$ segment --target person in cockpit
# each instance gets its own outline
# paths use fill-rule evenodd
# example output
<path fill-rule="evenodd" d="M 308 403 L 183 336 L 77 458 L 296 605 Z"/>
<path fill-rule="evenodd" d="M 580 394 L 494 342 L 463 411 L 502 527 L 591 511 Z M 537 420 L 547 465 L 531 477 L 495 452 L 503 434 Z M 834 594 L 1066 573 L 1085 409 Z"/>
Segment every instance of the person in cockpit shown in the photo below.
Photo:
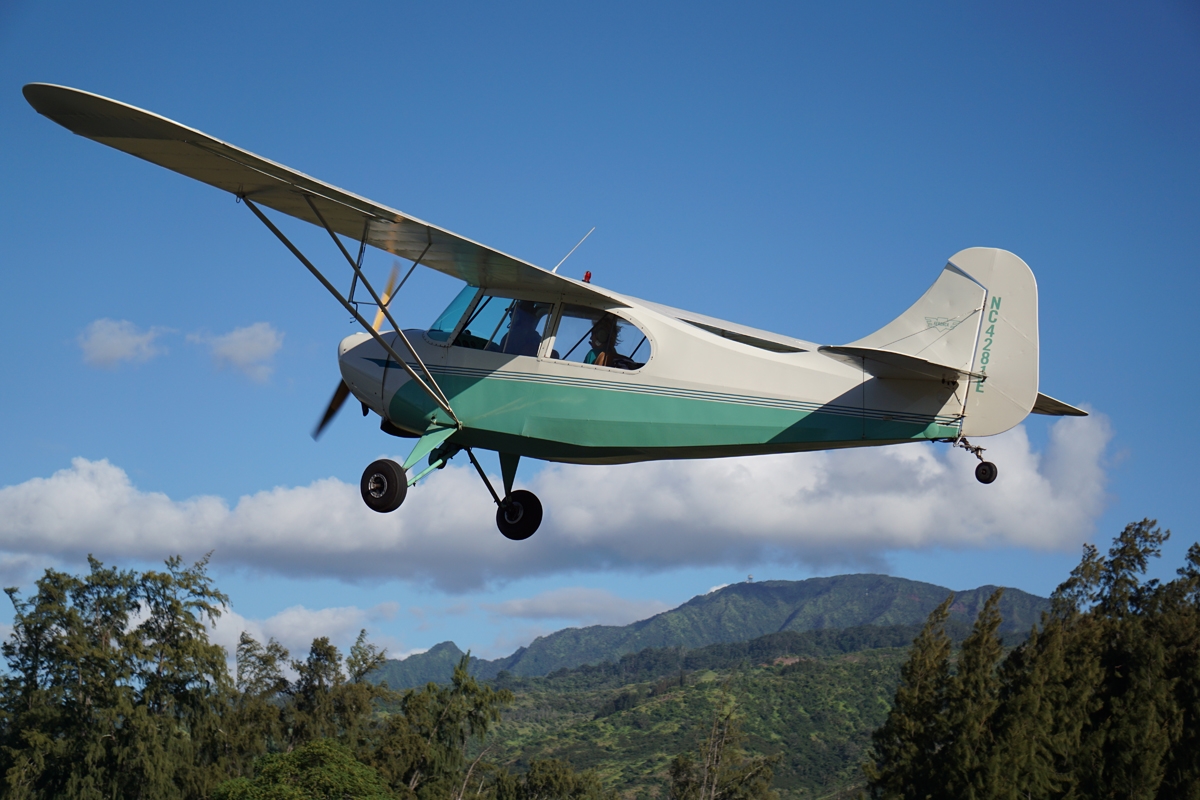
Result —
<path fill-rule="evenodd" d="M 542 339 L 536 327 L 539 319 L 536 313 L 536 304 L 531 301 L 515 301 L 511 313 L 511 324 L 502 347 L 504 353 L 517 355 L 536 356 Z"/>
<path fill-rule="evenodd" d="M 613 366 L 613 361 L 616 356 L 617 320 L 615 316 L 606 312 L 591 330 L 590 343 L 591 349 L 585 356 L 584 363 L 600 366 Z"/>

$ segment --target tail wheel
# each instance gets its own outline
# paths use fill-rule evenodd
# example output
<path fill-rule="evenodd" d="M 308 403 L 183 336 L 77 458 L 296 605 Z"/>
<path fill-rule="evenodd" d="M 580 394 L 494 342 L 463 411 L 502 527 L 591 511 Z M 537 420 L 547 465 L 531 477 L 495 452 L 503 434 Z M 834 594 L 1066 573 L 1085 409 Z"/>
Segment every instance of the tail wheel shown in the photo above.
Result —
<path fill-rule="evenodd" d="M 980 483 L 985 484 L 990 484 L 995 481 L 998 475 L 998 468 L 991 462 L 983 461 L 977 465 L 975 472 L 975 476 Z"/>
<path fill-rule="evenodd" d="M 497 526 L 502 534 L 508 539 L 518 541 L 527 539 L 535 533 L 542 520 L 543 512 L 541 503 L 533 493 L 525 490 L 515 490 L 502 502 L 496 513 Z"/>
<path fill-rule="evenodd" d="M 407 479 L 404 469 L 393 460 L 381 459 L 372 463 L 364 470 L 360 483 L 360 491 L 365 504 L 371 509 L 380 513 L 386 513 L 396 510 L 404 501 L 407 491 Z"/>

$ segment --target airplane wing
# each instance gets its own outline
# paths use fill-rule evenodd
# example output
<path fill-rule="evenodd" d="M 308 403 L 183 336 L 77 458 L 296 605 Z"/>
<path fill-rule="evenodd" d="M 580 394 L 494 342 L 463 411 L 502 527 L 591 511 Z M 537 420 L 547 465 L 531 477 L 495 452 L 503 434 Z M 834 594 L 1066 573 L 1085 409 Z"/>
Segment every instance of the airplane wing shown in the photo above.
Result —
<path fill-rule="evenodd" d="M 22 91 L 32 108 L 70 131 L 236 195 L 245 196 L 259 204 L 313 224 L 320 225 L 304 197 L 310 197 L 335 232 L 393 254 L 471 283 L 500 289 L 552 291 L 613 304 L 617 298 L 601 289 L 551 272 L 395 210 L 353 194 L 148 111 L 81 90 L 48 84 L 30 83 Z"/>

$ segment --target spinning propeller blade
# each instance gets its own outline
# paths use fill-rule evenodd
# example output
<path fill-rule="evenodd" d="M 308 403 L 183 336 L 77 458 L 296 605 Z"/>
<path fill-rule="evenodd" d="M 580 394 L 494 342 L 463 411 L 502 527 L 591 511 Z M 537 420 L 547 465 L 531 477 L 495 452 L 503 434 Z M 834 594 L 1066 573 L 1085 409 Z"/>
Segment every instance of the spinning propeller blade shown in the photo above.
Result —
<path fill-rule="evenodd" d="M 350 393 L 349 388 L 344 381 L 340 381 L 332 397 L 320 422 L 311 435 L 314 440 L 318 439 L 323 430 L 338 412 Z"/>
<path fill-rule="evenodd" d="M 372 326 L 377 333 L 385 317 L 384 308 L 389 304 L 396 280 L 398 276 L 399 265 L 397 262 L 393 267 L 388 279 L 385 290 L 380 298 L 382 302 L 381 306 L 378 310 Z"/>
<path fill-rule="evenodd" d="M 311 435 L 314 440 L 318 439 L 323 430 L 338 412 L 350 394 L 349 388 L 343 380 L 338 385 L 332 397 L 320 422 Z M 388 279 L 385 290 L 380 298 L 382 302 L 374 320 L 372 327 L 377 333 L 385 317 L 384 307 L 388 305 L 398 276 L 399 265 L 397 262 L 393 267 Z M 369 410 L 364 403 L 363 409 L 364 417 Z"/>

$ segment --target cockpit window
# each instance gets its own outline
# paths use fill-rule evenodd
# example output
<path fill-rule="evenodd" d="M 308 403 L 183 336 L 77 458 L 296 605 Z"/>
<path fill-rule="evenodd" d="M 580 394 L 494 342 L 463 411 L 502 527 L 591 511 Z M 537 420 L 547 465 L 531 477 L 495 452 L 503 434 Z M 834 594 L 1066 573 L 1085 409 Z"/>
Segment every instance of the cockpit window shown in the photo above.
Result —
<path fill-rule="evenodd" d="M 478 287 L 468 285 L 464 287 L 451 303 L 436 320 L 426 333 L 432 339 L 443 342 L 447 341 L 478 291 Z"/>
<path fill-rule="evenodd" d="M 457 346 L 515 355 L 536 356 L 553 306 L 547 303 L 483 295 L 453 343 Z"/>
<path fill-rule="evenodd" d="M 606 311 L 567 304 L 561 313 L 550 358 L 619 369 L 631 370 L 640 368 L 649 357 L 650 347 L 647 336 L 633 324 Z"/>

